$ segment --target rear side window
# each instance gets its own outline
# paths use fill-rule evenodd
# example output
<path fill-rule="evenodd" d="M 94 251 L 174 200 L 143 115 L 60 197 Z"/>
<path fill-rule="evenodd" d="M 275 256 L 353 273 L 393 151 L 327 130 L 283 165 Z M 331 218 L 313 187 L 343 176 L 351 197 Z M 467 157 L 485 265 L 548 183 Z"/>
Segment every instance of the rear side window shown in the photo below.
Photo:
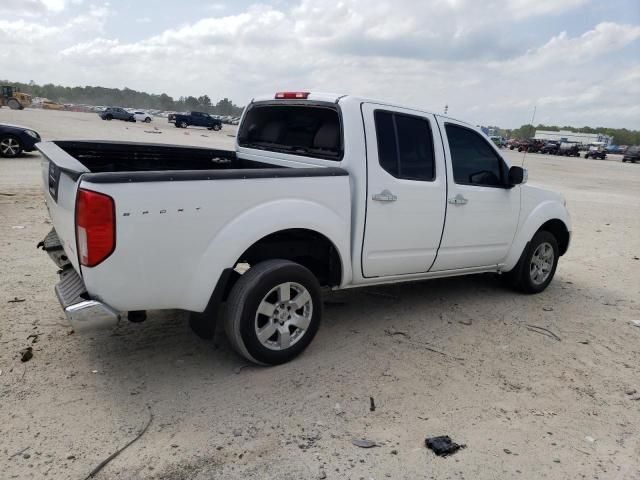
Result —
<path fill-rule="evenodd" d="M 342 159 L 343 153 L 342 136 L 338 111 L 332 107 L 301 105 L 255 105 L 246 112 L 238 136 L 239 147 L 254 148 L 338 161 Z"/>
<path fill-rule="evenodd" d="M 454 179 L 457 184 L 499 187 L 504 187 L 504 164 L 500 156 L 496 154 L 485 138 L 471 129 L 446 123 L 446 131 L 450 148 Z"/>
<path fill-rule="evenodd" d="M 434 155 L 433 142 L 429 122 L 424 118 L 377 110 L 375 114 L 376 133 L 378 145 L 378 154 L 380 166 L 390 174 L 397 178 L 413 180 L 432 181 L 435 177 Z"/>

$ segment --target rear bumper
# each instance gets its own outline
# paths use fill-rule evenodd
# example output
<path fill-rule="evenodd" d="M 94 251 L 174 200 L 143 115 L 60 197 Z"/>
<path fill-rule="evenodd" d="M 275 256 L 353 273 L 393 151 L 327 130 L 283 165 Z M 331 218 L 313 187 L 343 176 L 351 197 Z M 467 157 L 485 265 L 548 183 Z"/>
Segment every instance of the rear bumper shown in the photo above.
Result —
<path fill-rule="evenodd" d="M 59 272 L 59 281 L 55 288 L 56 295 L 68 320 L 75 331 L 84 331 L 111 328 L 118 324 L 122 314 L 106 304 L 91 298 L 80 275 L 76 271 L 66 259 L 54 228 L 41 243 L 43 248 L 61 270 Z"/>
<path fill-rule="evenodd" d="M 76 331 L 82 331 L 111 328 L 118 324 L 121 317 L 120 313 L 108 305 L 96 300 L 91 299 L 85 287 L 83 280 L 73 268 L 69 266 L 59 273 L 60 281 L 55 287 L 55 292 L 69 322 Z"/>

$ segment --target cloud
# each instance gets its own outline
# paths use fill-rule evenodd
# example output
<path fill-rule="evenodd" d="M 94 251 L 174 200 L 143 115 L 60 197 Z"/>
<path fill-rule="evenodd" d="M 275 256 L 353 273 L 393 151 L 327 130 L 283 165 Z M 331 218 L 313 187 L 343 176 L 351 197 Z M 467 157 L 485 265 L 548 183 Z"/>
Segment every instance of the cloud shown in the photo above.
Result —
<path fill-rule="evenodd" d="M 64 0 L 3 0 L 0 3 L 0 13 L 18 15 L 33 16 L 50 12 L 58 13 L 64 10 L 67 2 Z"/>
<path fill-rule="evenodd" d="M 586 63 L 622 48 L 630 44 L 640 38 L 640 26 L 626 25 L 609 22 L 604 22 L 595 26 L 593 30 L 588 31 L 577 37 L 571 38 L 564 31 L 553 37 L 545 44 L 539 48 L 529 51 L 524 55 L 509 62 L 509 67 L 513 69 L 537 70 L 554 65 L 563 65 L 570 64 L 577 65 Z"/>
<path fill-rule="evenodd" d="M 448 103 L 452 114 L 476 123 L 513 126 L 528 122 L 533 105 L 538 105 L 541 118 L 547 115 L 552 123 L 626 123 L 640 128 L 640 118 L 631 116 L 630 98 L 638 99 L 638 59 L 612 63 L 616 53 L 638 43 L 640 26 L 605 21 L 574 35 L 557 31 L 550 34 L 518 35 L 518 26 L 562 15 L 571 22 L 575 8 L 589 8 L 583 0 L 552 1 L 544 0 L 493 0 L 488 3 L 468 0 L 392 1 L 341 0 L 328 8 L 321 0 L 300 0 L 284 8 L 284 3 L 252 5 L 231 15 L 215 8 L 211 16 L 160 31 L 138 41 L 127 41 L 104 29 L 113 14 L 109 7 L 82 6 L 82 12 L 58 27 L 23 20 L 19 27 L 0 22 L 0 42 L 14 36 L 34 47 L 25 52 L 26 62 L 15 66 L 2 62 L 7 53 L 0 52 L 4 76 L 73 85 L 84 84 L 127 87 L 177 96 L 207 94 L 214 99 L 227 96 L 242 104 L 257 94 L 285 89 L 303 89 L 344 92 L 386 99 L 439 111 Z"/>

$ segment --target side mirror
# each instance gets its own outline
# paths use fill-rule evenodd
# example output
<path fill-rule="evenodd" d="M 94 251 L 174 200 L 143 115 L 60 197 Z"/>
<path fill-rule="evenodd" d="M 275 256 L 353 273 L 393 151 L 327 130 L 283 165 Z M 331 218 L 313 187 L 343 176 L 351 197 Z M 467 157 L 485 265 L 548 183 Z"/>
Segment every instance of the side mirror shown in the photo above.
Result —
<path fill-rule="evenodd" d="M 521 167 L 517 166 L 513 166 L 509 168 L 508 178 L 508 182 L 510 186 L 514 186 L 527 183 L 528 178 L 528 174 L 527 170 Z"/>

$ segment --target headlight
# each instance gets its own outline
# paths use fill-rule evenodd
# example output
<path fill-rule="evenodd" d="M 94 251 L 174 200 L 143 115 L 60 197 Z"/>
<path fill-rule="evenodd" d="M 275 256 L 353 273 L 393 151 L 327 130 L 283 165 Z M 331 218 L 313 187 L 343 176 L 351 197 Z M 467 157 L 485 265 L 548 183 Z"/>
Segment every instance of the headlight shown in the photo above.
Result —
<path fill-rule="evenodd" d="M 40 139 L 40 137 L 38 133 L 34 131 L 30 130 L 25 130 L 25 133 L 36 139 Z"/>

